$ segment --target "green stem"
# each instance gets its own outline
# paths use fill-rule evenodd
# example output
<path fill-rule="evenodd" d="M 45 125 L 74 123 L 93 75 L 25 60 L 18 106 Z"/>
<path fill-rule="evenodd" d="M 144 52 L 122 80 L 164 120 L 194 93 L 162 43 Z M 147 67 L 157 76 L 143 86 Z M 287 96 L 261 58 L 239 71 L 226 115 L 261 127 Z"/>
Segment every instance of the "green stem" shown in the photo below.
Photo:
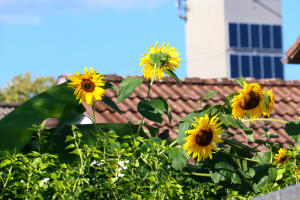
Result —
<path fill-rule="evenodd" d="M 155 63 L 154 68 L 154 73 L 153 73 L 151 81 L 149 86 L 148 87 L 147 97 L 147 101 L 149 101 L 150 95 L 150 91 L 154 81 L 156 74 L 156 70 L 157 66 Z M 139 124 L 138 130 L 137 132 L 138 134 L 140 130 L 144 123 L 144 116 L 142 116 L 142 118 Z"/>
<path fill-rule="evenodd" d="M 5 188 L 11 175 L 12 167 L 11 165 L 10 167 L 9 172 L 7 176 L 7 180 L 6 178 L 3 188 Z"/>
<path fill-rule="evenodd" d="M 245 160 L 252 162 L 254 162 L 259 163 L 260 161 L 255 160 L 248 158 L 243 157 L 236 155 L 234 155 L 229 153 L 221 152 L 224 154 L 228 155 L 228 156 L 237 158 Z"/>
<path fill-rule="evenodd" d="M 174 146 L 177 142 L 177 140 L 175 140 L 168 146 L 170 147 Z"/>
<path fill-rule="evenodd" d="M 92 106 L 93 116 L 93 123 L 96 124 L 95 113 L 95 101 Z"/>
<path fill-rule="evenodd" d="M 240 143 L 241 142 L 236 142 L 236 141 L 224 138 L 221 139 L 224 141 L 222 142 L 231 146 L 233 145 L 234 146 L 238 146 L 249 151 L 254 152 L 258 152 L 258 151 L 245 145 Z"/>
<path fill-rule="evenodd" d="M 80 166 L 79 173 L 82 174 L 83 174 L 83 166 L 84 168 L 83 163 L 83 159 L 81 149 L 79 147 L 78 143 L 76 141 L 77 139 L 75 134 L 73 131 L 73 135 L 75 139 L 74 141 L 76 149 L 78 149 L 80 159 L 80 163 L 81 167 Z"/>
<path fill-rule="evenodd" d="M 270 118 L 256 118 L 254 119 L 248 119 L 242 120 L 242 122 L 246 122 L 261 121 L 269 121 L 283 123 L 285 124 L 289 122 L 287 121 L 281 120 Z"/>
<path fill-rule="evenodd" d="M 211 177 L 211 175 L 207 173 L 202 173 L 190 172 L 192 173 L 185 172 L 184 175 L 192 175 L 206 177 Z"/>

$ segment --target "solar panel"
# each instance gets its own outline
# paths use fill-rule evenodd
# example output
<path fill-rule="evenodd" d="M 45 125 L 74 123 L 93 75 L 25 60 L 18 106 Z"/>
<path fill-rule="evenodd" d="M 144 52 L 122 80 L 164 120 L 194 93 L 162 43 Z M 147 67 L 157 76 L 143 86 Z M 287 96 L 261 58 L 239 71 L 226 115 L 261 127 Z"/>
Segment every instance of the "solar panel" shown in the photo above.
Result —
<path fill-rule="evenodd" d="M 269 56 L 264 56 L 263 59 L 264 75 L 264 78 L 272 78 L 272 70 L 271 61 L 271 57 Z"/>
<path fill-rule="evenodd" d="M 249 45 L 248 42 L 249 44 L 248 40 L 249 42 L 248 35 L 248 25 L 246 24 L 240 24 L 240 43 L 242 48 L 248 48 Z"/>
<path fill-rule="evenodd" d="M 250 69 L 249 56 L 243 56 L 245 55 L 241 56 L 242 72 L 242 76 L 245 77 L 250 77 Z"/>
<path fill-rule="evenodd" d="M 281 26 L 279 25 L 273 25 L 273 45 L 275 49 L 282 49 L 282 39 L 281 30 Z"/>
<path fill-rule="evenodd" d="M 259 48 L 260 46 L 259 30 L 259 26 L 257 24 L 253 24 L 249 27 L 251 27 L 251 47 L 254 48 Z"/>
<path fill-rule="evenodd" d="M 258 79 L 262 78 L 261 73 L 261 67 L 260 56 L 252 56 L 252 61 L 253 77 L 256 77 L 254 78 Z"/>
<path fill-rule="evenodd" d="M 262 34 L 263 44 L 263 48 L 271 48 L 271 44 L 270 31 L 270 26 L 268 25 L 262 25 Z"/>
<path fill-rule="evenodd" d="M 237 31 L 237 24 L 233 23 L 229 23 L 229 39 L 230 47 L 238 47 Z"/>
<path fill-rule="evenodd" d="M 283 64 L 281 62 L 281 58 L 279 57 L 274 57 L 275 71 L 275 76 L 276 78 L 280 78 L 283 79 L 284 72 L 283 71 Z"/>
<path fill-rule="evenodd" d="M 236 55 L 230 55 L 230 60 L 231 72 L 231 76 L 232 78 L 236 78 L 239 77 L 239 71 L 238 56 Z"/>

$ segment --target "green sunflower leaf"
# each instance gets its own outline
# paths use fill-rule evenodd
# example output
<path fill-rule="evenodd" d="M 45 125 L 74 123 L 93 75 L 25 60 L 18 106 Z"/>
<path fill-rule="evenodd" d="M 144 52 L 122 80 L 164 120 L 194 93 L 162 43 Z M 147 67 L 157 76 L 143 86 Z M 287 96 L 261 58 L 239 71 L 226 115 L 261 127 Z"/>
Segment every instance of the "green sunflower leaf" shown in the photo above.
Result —
<path fill-rule="evenodd" d="M 165 109 L 170 123 L 171 123 L 172 118 L 171 111 L 171 107 L 167 100 L 161 97 L 156 98 L 152 99 L 152 101 L 156 99 L 158 99 L 163 102 L 164 106 Z"/>
<path fill-rule="evenodd" d="M 210 171 L 211 177 L 214 183 L 218 183 L 227 182 L 235 184 L 241 184 L 241 177 L 238 175 L 240 174 L 237 169 L 238 169 L 235 163 L 225 159 L 225 158 L 218 157 L 216 156 L 213 161 L 214 164 L 212 170 Z"/>
<path fill-rule="evenodd" d="M 170 76 L 176 80 L 177 82 L 182 83 L 181 81 L 174 72 L 169 69 L 163 69 L 162 71 Z"/>
<path fill-rule="evenodd" d="M 239 76 L 241 77 L 237 78 L 237 82 L 240 86 L 244 88 L 244 82 L 246 82 L 244 78 L 242 77 L 244 76 Z"/>
<path fill-rule="evenodd" d="M 175 170 L 179 170 L 183 169 L 186 165 L 187 161 L 189 160 L 189 156 L 185 153 L 187 152 L 182 149 L 183 148 L 178 148 L 172 147 L 168 152 L 169 158 L 170 158 L 172 163 L 171 165 Z"/>
<path fill-rule="evenodd" d="M 116 112 L 121 113 L 120 109 L 119 108 L 114 102 L 114 100 L 113 102 L 110 98 L 104 97 L 103 96 L 102 100 L 104 103 L 116 111 Z"/>
<path fill-rule="evenodd" d="M 109 82 L 105 82 L 104 90 L 105 89 L 111 89 L 116 90 L 117 89 L 114 85 Z"/>
<path fill-rule="evenodd" d="M 155 122 L 162 123 L 163 117 L 164 106 L 164 102 L 161 99 L 157 98 L 155 99 L 150 100 L 152 101 L 141 100 L 138 105 L 137 108 L 138 112 L 143 116 L 148 119 Z"/>
<path fill-rule="evenodd" d="M 121 85 L 117 92 L 117 102 L 119 103 L 121 102 L 132 94 L 137 87 L 143 83 L 143 79 L 134 77 L 129 77 L 125 79 L 121 82 Z"/>
<path fill-rule="evenodd" d="M 297 144 L 300 144 L 300 120 L 296 120 L 298 121 L 294 121 L 286 123 L 285 128 L 285 130 L 289 136 L 295 140 Z"/>
<path fill-rule="evenodd" d="M 19 152 L 24 146 L 30 142 L 33 130 L 31 129 L 33 124 L 41 124 L 45 119 L 50 118 L 56 118 L 60 120 L 60 124 L 71 124 L 77 121 L 82 115 L 85 110 L 83 106 L 79 104 L 74 95 L 74 89 L 67 87 L 67 83 L 62 83 L 64 84 L 57 85 L 45 91 L 25 102 L 18 107 L 13 111 L 0 120 L 0 150 L 9 150 Z"/>
<path fill-rule="evenodd" d="M 187 134 L 185 132 L 192 127 L 191 126 L 191 125 L 194 121 L 195 123 L 194 117 L 200 118 L 198 117 L 203 117 L 208 111 L 211 106 L 206 106 L 209 108 L 205 109 L 204 110 L 204 111 L 200 113 L 191 113 L 187 115 L 183 118 L 180 119 L 179 128 L 178 127 L 179 131 L 178 136 L 176 137 L 177 143 L 183 145 L 186 141 L 183 139 L 185 138 Z"/>
<path fill-rule="evenodd" d="M 201 99 L 197 105 L 195 109 L 196 111 L 197 109 L 203 101 L 211 98 L 216 94 L 219 92 L 217 91 L 213 91 L 209 92 L 201 98 Z"/>
<path fill-rule="evenodd" d="M 229 127 L 230 126 L 241 129 L 245 132 L 249 139 L 250 139 L 253 143 L 254 139 L 253 131 L 247 127 L 239 120 L 234 118 L 230 115 L 225 114 L 220 117 L 220 118 L 223 123 L 227 126 Z"/>
<path fill-rule="evenodd" d="M 271 163 L 272 159 L 272 154 L 269 150 L 269 152 L 257 152 L 252 159 L 255 160 L 259 161 L 261 163 Z"/>

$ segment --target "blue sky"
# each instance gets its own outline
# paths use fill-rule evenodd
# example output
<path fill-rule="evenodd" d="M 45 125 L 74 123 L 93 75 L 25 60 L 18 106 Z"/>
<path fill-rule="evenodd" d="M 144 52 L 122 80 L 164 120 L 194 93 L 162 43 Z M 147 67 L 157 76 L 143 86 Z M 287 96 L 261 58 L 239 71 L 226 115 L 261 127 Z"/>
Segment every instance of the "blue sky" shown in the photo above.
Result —
<path fill-rule="evenodd" d="M 181 54 L 183 61 L 176 73 L 181 77 L 186 77 L 184 21 L 177 18 L 177 11 L 174 0 L 75 0 L 0 0 L 0 87 L 4 87 L 6 82 L 16 75 L 31 72 L 33 76 L 47 76 L 52 75 L 56 77 L 60 74 L 69 74 L 77 71 L 82 72 L 84 66 L 90 66 L 105 74 L 115 73 L 119 75 L 142 75 L 141 68 L 139 66 L 139 59 L 149 46 L 156 41 L 160 44 L 165 41 L 176 47 Z M 283 28 L 283 34 L 284 52 L 292 45 L 300 34 L 300 27 L 298 23 L 300 16 L 298 9 L 300 5 L 300 0 L 282 0 Z M 300 78 L 300 65 L 285 65 L 285 78 L 288 80 Z"/>

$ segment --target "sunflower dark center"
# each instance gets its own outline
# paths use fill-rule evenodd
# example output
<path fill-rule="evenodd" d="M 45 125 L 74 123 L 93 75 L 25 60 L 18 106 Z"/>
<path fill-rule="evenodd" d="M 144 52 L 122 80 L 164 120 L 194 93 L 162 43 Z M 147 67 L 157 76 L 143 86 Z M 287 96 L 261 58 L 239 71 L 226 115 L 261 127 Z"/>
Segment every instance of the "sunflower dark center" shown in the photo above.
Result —
<path fill-rule="evenodd" d="M 279 163 L 283 163 L 289 159 L 289 157 L 287 156 L 283 156 L 282 158 L 281 156 Z"/>
<path fill-rule="evenodd" d="M 88 79 L 84 79 L 81 83 L 81 85 L 82 89 L 88 92 L 90 92 L 94 91 L 95 85 L 92 81 Z"/>
<path fill-rule="evenodd" d="M 249 93 L 244 98 L 244 105 L 241 104 L 241 108 L 245 110 L 250 110 L 257 107 L 258 106 L 260 102 L 260 98 L 259 94 L 256 93 L 252 91 Z"/>
<path fill-rule="evenodd" d="M 210 144 L 213 138 L 213 134 L 211 130 L 207 131 L 205 130 L 201 130 L 201 131 L 198 135 L 197 133 L 196 139 L 196 143 L 201 146 L 206 146 Z"/>

